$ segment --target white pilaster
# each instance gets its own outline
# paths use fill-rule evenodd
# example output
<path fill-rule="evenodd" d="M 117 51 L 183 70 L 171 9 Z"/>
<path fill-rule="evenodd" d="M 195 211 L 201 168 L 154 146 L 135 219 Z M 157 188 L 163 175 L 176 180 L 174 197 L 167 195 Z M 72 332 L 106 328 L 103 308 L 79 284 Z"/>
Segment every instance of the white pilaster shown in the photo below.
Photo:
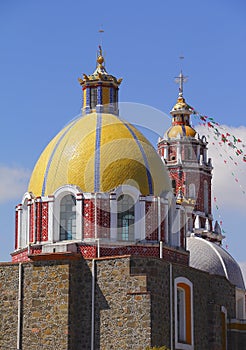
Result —
<path fill-rule="evenodd" d="M 168 207 L 168 202 L 169 201 L 165 200 L 164 205 L 164 230 L 165 244 L 168 244 L 169 240 L 169 224 L 168 220 L 169 222 L 168 212 L 169 208 L 168 210 L 169 205 Z"/>
<path fill-rule="evenodd" d="M 110 229 L 110 239 L 114 241 L 118 240 L 117 239 L 117 205 L 116 194 L 111 194 L 110 197 L 110 224 L 111 222 Z"/>
<path fill-rule="evenodd" d="M 195 229 L 200 229 L 201 227 L 200 218 L 197 214 L 196 216 L 194 226 Z"/>
<path fill-rule="evenodd" d="M 76 196 L 76 228 L 77 226 L 76 235 L 76 239 L 80 241 L 84 240 L 83 239 L 83 234 L 82 223 L 83 219 L 82 215 L 83 205 L 83 197 L 82 193 L 78 193 Z"/>
<path fill-rule="evenodd" d="M 161 204 L 160 197 L 158 197 L 158 223 L 157 221 L 158 229 L 158 240 L 160 243 L 161 239 Z"/>
<path fill-rule="evenodd" d="M 26 226 L 26 245 L 29 245 L 30 241 L 30 201 L 28 201 L 27 210 Z"/>
<path fill-rule="evenodd" d="M 137 240 L 141 240 L 145 239 L 145 198 L 144 196 L 140 196 L 135 205 L 135 239 Z"/>
<path fill-rule="evenodd" d="M 18 217 L 17 235 L 17 249 L 20 249 L 21 247 L 21 217 L 22 207 L 23 206 L 19 205 L 18 206 L 16 209 Z"/>
<path fill-rule="evenodd" d="M 204 162 L 206 165 L 207 161 L 207 148 L 204 148 Z"/>
<path fill-rule="evenodd" d="M 197 161 L 201 160 L 200 159 L 200 146 L 198 143 L 197 148 Z"/>
<path fill-rule="evenodd" d="M 48 242 L 54 242 L 53 232 L 54 222 L 54 197 L 50 197 L 50 199 L 48 203 Z"/>
<path fill-rule="evenodd" d="M 168 146 L 164 146 L 164 159 L 168 159 Z"/>
<path fill-rule="evenodd" d="M 179 164 L 182 163 L 181 152 L 181 145 L 179 141 L 177 144 L 177 161 Z"/>

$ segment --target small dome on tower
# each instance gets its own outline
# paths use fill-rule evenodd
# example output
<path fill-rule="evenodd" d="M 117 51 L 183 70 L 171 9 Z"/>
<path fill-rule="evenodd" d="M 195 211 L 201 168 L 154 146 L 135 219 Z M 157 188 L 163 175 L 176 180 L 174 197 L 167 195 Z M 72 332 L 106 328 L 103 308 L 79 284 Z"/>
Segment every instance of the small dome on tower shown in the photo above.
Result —
<path fill-rule="evenodd" d="M 191 107 L 187 104 L 183 95 L 183 84 L 186 80 L 181 71 L 181 72 L 175 81 L 179 83 L 179 95 L 176 103 L 172 109 L 170 113 L 172 116 L 172 125 L 166 132 L 164 136 L 166 138 L 171 138 L 171 139 L 187 137 L 195 137 L 196 131 L 191 127 L 190 122 L 190 116 L 192 113 Z"/>
<path fill-rule="evenodd" d="M 191 126 L 187 125 L 174 125 L 167 130 L 165 134 L 165 138 L 170 138 L 187 137 L 195 137 L 196 133 L 196 132 Z"/>

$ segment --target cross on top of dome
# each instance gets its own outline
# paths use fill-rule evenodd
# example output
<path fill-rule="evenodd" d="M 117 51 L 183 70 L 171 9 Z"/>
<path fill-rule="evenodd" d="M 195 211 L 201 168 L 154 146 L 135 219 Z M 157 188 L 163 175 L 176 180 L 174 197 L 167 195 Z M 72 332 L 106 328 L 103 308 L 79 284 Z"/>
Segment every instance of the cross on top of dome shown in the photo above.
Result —
<path fill-rule="evenodd" d="M 181 73 L 177 76 L 179 77 L 175 77 L 175 82 L 179 84 L 179 93 L 177 101 L 173 108 L 171 112 L 172 115 L 179 113 L 191 114 L 190 107 L 186 102 L 184 97 L 183 96 L 183 86 L 186 81 L 187 81 L 188 77 L 183 75 L 182 68 L 180 72 Z M 179 58 L 183 58 L 182 56 Z"/>
<path fill-rule="evenodd" d="M 179 84 L 179 97 L 183 97 L 183 84 L 187 81 L 188 77 L 183 75 L 182 70 L 181 71 L 178 77 L 175 77 L 175 82 Z"/>

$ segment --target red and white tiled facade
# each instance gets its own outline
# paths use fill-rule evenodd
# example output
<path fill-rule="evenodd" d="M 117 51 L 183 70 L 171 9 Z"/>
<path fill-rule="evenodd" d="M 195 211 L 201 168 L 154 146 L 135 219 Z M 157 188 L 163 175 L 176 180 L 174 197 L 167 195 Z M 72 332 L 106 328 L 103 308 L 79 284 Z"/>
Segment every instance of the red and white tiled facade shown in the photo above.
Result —
<path fill-rule="evenodd" d="M 171 139 L 168 140 L 164 138 L 159 140 L 158 147 L 158 152 L 168 168 L 171 180 L 172 180 L 173 191 L 176 197 L 180 195 L 191 203 L 193 208 L 191 218 L 192 222 L 190 225 L 190 229 L 194 228 L 196 216 L 199 216 L 200 228 L 205 228 L 205 224 L 212 231 L 212 225 L 211 192 L 212 166 L 211 159 L 207 159 L 207 143 L 205 138 L 200 139 L 199 136 L 197 138 L 193 138 L 188 142 L 182 138 L 173 140 Z M 188 146 L 192 150 L 189 154 L 189 159 L 186 155 L 188 154 L 187 150 Z M 179 157 L 176 152 L 181 152 Z"/>
<path fill-rule="evenodd" d="M 36 198 L 30 193 L 25 194 L 22 201 L 16 208 L 16 227 L 15 250 L 12 254 L 12 262 L 28 261 L 31 256 L 39 254 L 69 252 L 78 253 L 85 258 L 90 258 L 100 256 L 125 255 L 154 256 L 165 256 L 172 260 L 188 263 L 188 256 L 185 252 L 185 241 L 182 237 L 186 235 L 187 226 L 180 214 L 182 207 L 172 200 L 173 195 L 169 193 L 166 198 L 153 196 L 143 196 L 134 188 L 127 186 L 120 187 L 113 193 L 81 193 L 77 187 L 69 185 L 59 189 L 53 196 Z M 134 228 L 134 239 L 130 241 L 120 239 L 119 232 L 117 228 L 117 199 L 125 190 L 128 194 L 132 192 L 134 200 L 135 215 Z M 59 233 L 60 223 L 60 208 L 61 198 L 69 193 L 73 194 L 76 201 L 76 236 L 71 240 L 60 240 Z"/>

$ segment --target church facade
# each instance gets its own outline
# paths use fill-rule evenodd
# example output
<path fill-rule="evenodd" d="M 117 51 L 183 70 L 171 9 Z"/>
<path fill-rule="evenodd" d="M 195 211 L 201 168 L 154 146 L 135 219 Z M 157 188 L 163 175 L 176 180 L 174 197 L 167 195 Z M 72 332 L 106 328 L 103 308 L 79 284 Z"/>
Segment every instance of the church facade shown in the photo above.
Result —
<path fill-rule="evenodd" d="M 0 263 L 0 308 L 2 317 L 0 321 L 0 349 L 105 349 L 145 349 L 149 346 L 168 346 L 171 350 L 188 349 L 234 350 L 243 348 L 246 344 L 245 286 L 239 266 L 229 253 L 222 248 L 223 236 L 218 222 L 213 223 L 211 199 L 212 161 L 207 156 L 207 137 L 198 135 L 190 122 L 191 109 L 183 96 L 183 73 L 179 75 L 179 95 L 176 103 L 171 111 L 172 125 L 158 141 L 157 151 L 140 131 L 131 124 L 120 118 L 118 106 L 118 92 L 122 79 L 118 79 L 107 72 L 101 48 L 99 48 L 96 71 L 79 79 L 82 90 L 82 114 L 64 127 L 49 143 L 38 160 L 32 174 L 28 190 L 24 195 L 21 203 L 16 207 L 15 226 L 15 248 L 12 254 L 12 263 Z"/>

